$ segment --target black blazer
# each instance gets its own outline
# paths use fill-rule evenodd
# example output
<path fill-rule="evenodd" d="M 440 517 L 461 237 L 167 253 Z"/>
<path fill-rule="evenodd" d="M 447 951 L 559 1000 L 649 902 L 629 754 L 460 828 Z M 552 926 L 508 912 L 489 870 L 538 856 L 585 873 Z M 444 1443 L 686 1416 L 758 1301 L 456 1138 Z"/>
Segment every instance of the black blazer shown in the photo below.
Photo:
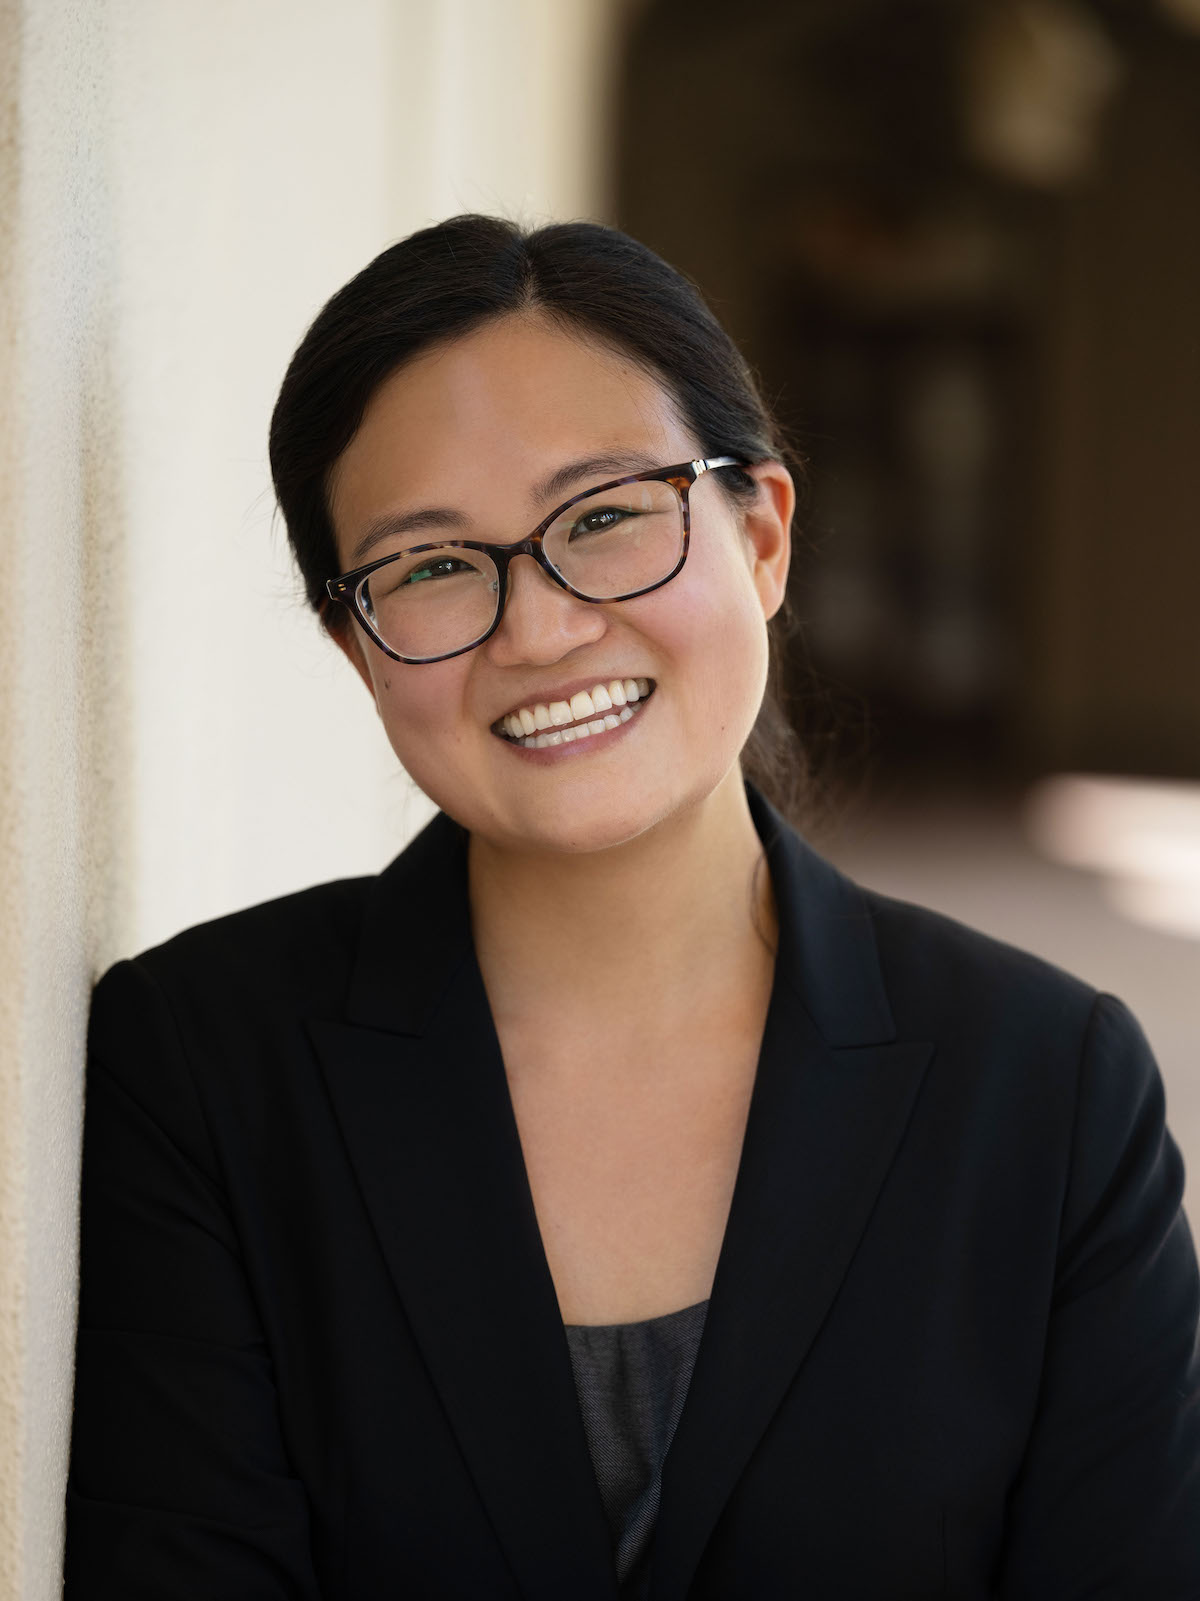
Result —
<path fill-rule="evenodd" d="M 470 938 L 463 831 L 441 814 L 380 877 L 333 883 L 196 928 L 106 974 L 95 994 L 86 1098 L 80 1327 L 67 1534 L 67 1601 L 264 1600 L 615 1601 L 614 1565 L 494 1029 Z M 691 1387 L 663 1473 L 652 1601 L 1171 1598 L 1200 1596 L 1200 1281 L 1181 1203 L 1182 1161 L 1164 1126 L 1162 1083 L 1137 1025 L 1118 1001 L 940 916 L 860 891 L 820 858 L 751 790 L 781 914 L 776 975 L 734 1197 Z"/>

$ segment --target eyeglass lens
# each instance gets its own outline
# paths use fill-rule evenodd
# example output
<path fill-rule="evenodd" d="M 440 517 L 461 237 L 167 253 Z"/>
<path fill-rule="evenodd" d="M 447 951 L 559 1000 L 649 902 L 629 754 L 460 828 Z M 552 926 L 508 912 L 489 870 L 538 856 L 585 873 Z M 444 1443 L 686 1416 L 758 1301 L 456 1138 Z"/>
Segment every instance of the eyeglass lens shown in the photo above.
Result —
<path fill-rule="evenodd" d="M 684 543 L 683 503 L 678 492 L 667 482 L 649 479 L 598 492 L 570 505 L 545 531 L 543 548 L 548 561 L 575 591 L 593 600 L 618 600 L 649 588 L 670 575 L 679 563 Z M 485 552 L 447 545 L 405 554 L 370 574 L 360 590 L 363 607 L 382 640 L 402 657 L 435 657 L 464 648 L 484 637 L 495 620 L 500 593 L 498 568 Z"/>

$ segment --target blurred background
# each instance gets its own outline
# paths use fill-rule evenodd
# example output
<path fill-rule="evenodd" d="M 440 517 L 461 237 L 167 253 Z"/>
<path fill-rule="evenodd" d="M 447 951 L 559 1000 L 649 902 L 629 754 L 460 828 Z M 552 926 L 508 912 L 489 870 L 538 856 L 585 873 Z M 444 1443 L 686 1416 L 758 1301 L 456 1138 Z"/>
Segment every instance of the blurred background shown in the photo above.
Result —
<path fill-rule="evenodd" d="M 6 542 L 0 623 L 0 1597 L 56 1596 L 69 1416 L 83 1031 L 91 982 L 106 965 L 201 919 L 319 880 L 381 868 L 430 812 L 396 767 L 365 694 L 305 610 L 272 509 L 265 451 L 269 410 L 289 355 L 324 300 L 382 247 L 415 228 L 462 210 L 498 211 L 528 222 L 587 215 L 628 228 L 693 277 L 751 357 L 806 469 L 786 679 L 798 723 L 822 774 L 809 825 L 814 841 L 865 883 L 936 907 L 1042 954 L 1130 1002 L 1162 1062 L 1170 1120 L 1193 1176 L 1200 1172 L 1200 294 L 1200 0 L 739 0 L 229 0 L 0 0 L 0 523 Z"/>
<path fill-rule="evenodd" d="M 735 29 L 713 0 L 648 0 L 626 15 L 614 79 L 613 210 L 618 222 L 696 278 L 749 354 L 807 469 L 788 673 L 794 713 L 823 774 L 810 829 L 829 854 L 866 883 L 939 908 L 1035 951 L 1125 997 L 1140 1015 L 1165 1070 L 1170 1119 L 1195 1175 L 1200 1160 L 1200 625 L 1200 0 L 742 0 Z"/>

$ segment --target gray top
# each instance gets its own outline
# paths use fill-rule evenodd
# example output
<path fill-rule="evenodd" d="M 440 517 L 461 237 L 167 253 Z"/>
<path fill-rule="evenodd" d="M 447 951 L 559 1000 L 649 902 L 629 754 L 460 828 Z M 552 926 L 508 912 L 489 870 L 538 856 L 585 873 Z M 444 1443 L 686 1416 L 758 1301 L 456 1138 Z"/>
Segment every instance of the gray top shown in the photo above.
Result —
<path fill-rule="evenodd" d="M 612 1536 L 620 1595 L 630 1601 L 646 1596 L 653 1534 L 658 1512 L 662 1466 L 683 1407 L 709 1304 L 708 1300 L 643 1322 L 612 1325 L 565 1325 L 577 1393 L 596 1477 Z"/>

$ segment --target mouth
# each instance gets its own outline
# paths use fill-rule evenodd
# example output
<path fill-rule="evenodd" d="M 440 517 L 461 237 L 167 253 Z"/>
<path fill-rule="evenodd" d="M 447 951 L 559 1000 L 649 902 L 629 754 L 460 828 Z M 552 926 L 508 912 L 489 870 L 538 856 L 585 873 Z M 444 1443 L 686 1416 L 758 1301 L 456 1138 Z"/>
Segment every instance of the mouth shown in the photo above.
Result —
<path fill-rule="evenodd" d="M 608 732 L 633 719 L 653 694 L 656 687 L 655 680 L 646 678 L 599 681 L 591 689 L 579 691 L 566 700 L 531 703 L 505 715 L 492 725 L 492 732 L 507 742 L 528 749 L 538 749 L 577 741 Z"/>

